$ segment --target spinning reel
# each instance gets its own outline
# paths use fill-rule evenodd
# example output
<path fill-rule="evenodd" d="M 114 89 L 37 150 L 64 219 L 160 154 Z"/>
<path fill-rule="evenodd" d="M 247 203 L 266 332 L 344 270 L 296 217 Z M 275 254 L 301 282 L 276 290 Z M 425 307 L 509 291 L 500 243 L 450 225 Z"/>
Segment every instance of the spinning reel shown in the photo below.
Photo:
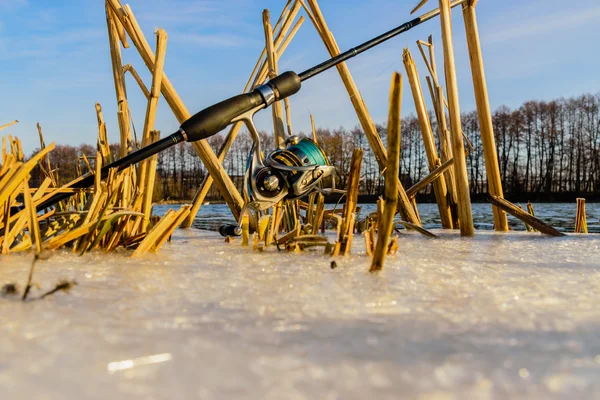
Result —
<path fill-rule="evenodd" d="M 289 137 L 285 143 L 286 148 L 278 148 L 263 158 L 260 137 L 252 119 L 255 112 L 263 108 L 262 106 L 246 113 L 232 122 L 241 121 L 245 123 L 253 139 L 253 146 L 248 157 L 244 179 L 244 193 L 248 201 L 241 213 L 242 217 L 247 210 L 261 211 L 271 207 L 282 200 L 290 200 L 300 198 L 312 192 L 324 178 L 331 176 L 335 173 L 335 167 L 331 166 L 325 152 L 313 141 L 307 138 L 300 139 L 296 136 Z M 238 226 L 225 225 L 220 228 L 222 236 L 238 236 L 241 232 Z"/>
<path fill-rule="evenodd" d="M 335 172 L 335 168 L 331 166 L 324 151 L 314 142 L 308 138 L 300 139 L 294 135 L 286 140 L 286 148 L 274 150 L 264 158 L 261 150 L 260 139 L 253 124 L 246 124 L 255 140 L 247 164 L 244 182 L 244 192 L 249 200 L 247 207 L 256 211 L 261 211 L 271 207 L 278 202 L 285 199 L 294 199 L 302 197 L 308 194 L 326 177 L 330 176 Z"/>

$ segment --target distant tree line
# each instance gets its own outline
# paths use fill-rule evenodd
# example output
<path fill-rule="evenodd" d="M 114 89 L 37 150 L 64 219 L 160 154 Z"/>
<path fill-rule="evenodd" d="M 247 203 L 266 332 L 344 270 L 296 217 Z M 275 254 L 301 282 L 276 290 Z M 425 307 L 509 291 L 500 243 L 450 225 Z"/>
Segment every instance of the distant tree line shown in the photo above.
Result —
<path fill-rule="evenodd" d="M 500 171 L 505 194 L 575 193 L 598 193 L 600 189 L 600 95 L 588 94 L 573 98 L 547 101 L 528 101 L 514 111 L 503 105 L 492 113 Z M 383 181 L 376 161 L 361 127 L 357 126 L 349 130 L 343 127 L 335 129 L 317 129 L 318 141 L 337 170 L 335 185 L 339 188 L 345 187 L 353 148 L 364 149 L 361 185 L 361 194 L 376 195 L 383 193 Z M 159 154 L 157 166 L 157 181 L 155 195 L 158 199 L 190 199 L 206 177 L 206 170 L 190 144 L 185 143 L 173 147 Z M 429 174 L 426 156 L 417 118 L 412 115 L 401 119 L 401 161 L 399 175 L 406 189 Z M 463 131 L 471 145 L 467 161 L 471 192 L 476 195 L 488 192 L 477 111 L 462 113 Z M 58 145 L 51 155 L 52 166 L 58 170 L 62 184 L 76 177 L 79 171 L 86 172 L 87 166 L 80 156 L 85 155 L 93 164 L 96 148 L 86 144 L 78 146 Z M 241 132 L 222 163 L 224 167 L 241 191 L 246 161 L 253 143 L 247 132 Z M 269 151 L 274 148 L 271 134 L 261 132 L 263 151 Z M 217 155 L 224 141 L 224 134 L 208 139 Z M 386 126 L 377 125 L 377 130 L 385 144 L 387 136 Z M 214 187 L 208 198 L 219 198 L 218 193 Z M 433 131 L 437 132 L 435 118 L 431 117 Z M 113 145 L 114 154 L 118 154 L 117 145 Z M 313 136 L 298 132 L 299 136 Z"/>

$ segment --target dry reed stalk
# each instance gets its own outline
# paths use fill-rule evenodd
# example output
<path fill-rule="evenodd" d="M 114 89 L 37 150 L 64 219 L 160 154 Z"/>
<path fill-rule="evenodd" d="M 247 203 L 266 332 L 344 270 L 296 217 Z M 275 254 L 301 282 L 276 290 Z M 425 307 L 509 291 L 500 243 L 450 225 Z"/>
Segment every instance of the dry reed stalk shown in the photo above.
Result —
<path fill-rule="evenodd" d="M 531 232 L 535 231 L 533 229 L 528 223 L 524 222 L 525 227 L 527 232 Z M 524 212 L 524 210 L 523 208 L 519 203 L 518 207 L 520 210 Z"/>
<path fill-rule="evenodd" d="M 83 236 L 92 233 L 96 228 L 97 223 L 94 221 L 87 224 L 78 226 L 74 229 L 68 229 L 64 231 L 60 234 L 56 236 L 45 242 L 43 247 L 48 250 L 55 250 L 72 241 L 78 239 Z"/>
<path fill-rule="evenodd" d="M 156 32 L 156 55 L 152 77 L 152 81 L 150 95 L 147 105 L 144 126 L 142 141 L 142 147 L 145 147 L 155 142 L 159 136 L 159 132 L 153 132 L 162 83 L 167 44 L 167 32 L 159 28 Z M 146 232 L 151 212 L 151 204 L 154 185 L 155 173 L 155 169 L 157 161 L 157 154 L 149 159 L 141 162 L 138 171 L 138 186 L 144 197 L 142 205 L 142 212 L 147 216 L 142 223 L 142 230 Z"/>
<path fill-rule="evenodd" d="M 265 215 L 261 217 L 260 216 L 258 223 L 258 240 L 260 241 L 264 241 L 266 246 L 268 231 L 268 230 L 272 217 L 271 215 Z"/>
<path fill-rule="evenodd" d="M 420 216 L 418 209 L 418 206 L 416 201 L 416 197 L 412 197 L 411 200 L 411 205 L 413 210 L 419 221 L 419 225 L 421 225 L 422 222 Z"/>
<path fill-rule="evenodd" d="M 267 53 L 267 57 L 269 73 L 269 78 L 272 79 L 278 75 L 278 70 L 276 52 L 273 41 L 272 27 L 270 21 L 270 13 L 268 9 L 265 9 L 262 14 L 263 18 L 263 23 L 265 38 Z M 283 113 L 281 103 L 279 100 L 271 106 L 272 112 L 275 140 L 276 147 L 282 147 L 285 141 L 285 137 L 283 119 Z"/>
<path fill-rule="evenodd" d="M 317 133 L 315 125 L 314 118 L 312 114 L 310 114 L 311 126 L 312 134 L 312 138 L 315 143 L 318 144 L 318 140 Z"/>
<path fill-rule="evenodd" d="M 150 99 L 150 93 L 148 89 L 139 75 L 135 68 L 130 64 L 126 64 L 123 68 L 124 72 L 125 73 L 129 72 L 137 83 L 141 90 L 145 98 L 148 100 Z"/>
<path fill-rule="evenodd" d="M 129 110 L 126 91 L 124 74 L 123 70 L 119 34 L 117 26 L 119 22 L 114 13 L 107 4 L 106 6 L 106 15 L 110 52 L 112 64 L 114 85 L 117 99 L 118 113 L 117 112 L 120 131 L 120 158 L 124 157 L 132 150 L 131 139 L 131 135 L 129 121 Z"/>
<path fill-rule="evenodd" d="M 318 233 L 319 229 L 323 222 L 325 202 L 324 196 L 320 193 L 318 193 L 317 198 L 317 204 L 313 219 L 312 234 L 315 235 Z"/>
<path fill-rule="evenodd" d="M 11 122 L 3 125 L 1 126 L 0 127 L 0 131 L 5 129 L 18 123 L 20 122 L 17 120 L 15 120 Z"/>
<path fill-rule="evenodd" d="M 106 124 L 105 124 L 100 103 L 96 103 L 95 106 L 97 118 L 98 128 L 97 148 L 102 158 L 102 164 L 108 164 L 112 162 L 112 153 L 111 155 L 107 134 Z M 98 162 L 98 156 L 97 154 L 96 162 Z"/>
<path fill-rule="evenodd" d="M 164 216 L 160 220 L 157 224 L 155 224 L 135 250 L 132 254 L 132 258 L 138 256 L 150 251 L 152 248 L 163 235 L 175 222 L 177 218 L 178 213 L 171 209 L 169 209 Z"/>
<path fill-rule="evenodd" d="M 154 155 L 148 159 L 147 168 L 144 178 L 142 196 L 143 196 L 142 207 L 142 212 L 145 216 L 145 218 L 142 222 L 142 230 L 147 231 L 148 222 L 151 216 L 152 208 L 152 201 L 155 184 L 158 155 Z M 156 142 L 160 137 L 160 131 L 150 131 L 150 139 L 151 143 Z"/>
<path fill-rule="evenodd" d="M 336 67 L 343 82 L 371 148 L 374 153 L 379 166 L 380 171 L 384 171 L 387 164 L 387 156 L 386 151 L 376 129 L 374 122 L 370 116 L 362 97 L 351 75 L 346 63 L 340 63 Z M 313 22 L 331 57 L 339 55 L 340 51 L 333 35 L 329 29 L 321 12 L 316 0 L 307 0 L 312 13 L 308 12 L 309 16 Z M 400 200 L 399 207 L 402 217 L 407 221 L 418 224 L 418 220 L 408 205 L 409 201 L 403 187 L 400 182 L 398 186 Z"/>
<path fill-rule="evenodd" d="M 209 173 L 213 178 L 220 192 L 233 213 L 234 218 L 238 219 L 244 202 L 242 197 L 231 179 L 224 170 L 214 152 L 206 140 L 193 142 L 193 147 L 202 160 Z M 129 6 L 122 7 L 119 0 L 106 0 L 123 25 L 131 40 L 141 56 L 144 62 L 150 71 L 154 71 L 154 54 L 149 44 L 140 28 L 134 15 Z M 163 72 L 162 87 L 162 93 L 165 100 L 180 123 L 188 119 L 191 115 L 166 75 Z"/>
<path fill-rule="evenodd" d="M 311 193 L 309 196 L 309 201 L 306 207 L 306 224 L 313 226 L 314 208 L 314 203 L 315 197 L 317 193 L 315 192 L 316 193 Z M 300 205 L 302 209 L 302 204 L 300 204 Z"/>
<path fill-rule="evenodd" d="M 242 237 L 242 246 L 248 246 L 249 244 L 249 217 L 246 212 L 242 217 L 241 223 Z"/>
<path fill-rule="evenodd" d="M 29 191 L 28 179 L 24 179 L 24 198 L 25 208 L 27 215 L 28 224 L 30 235 L 32 242 L 35 247 L 35 253 L 40 254 L 42 250 L 42 240 L 39 226 L 37 218 L 37 212 L 35 206 L 34 206 L 32 197 Z"/>
<path fill-rule="evenodd" d="M 175 215 L 175 219 L 171 224 L 162 234 L 159 239 L 155 242 L 150 251 L 154 253 L 159 250 L 170 237 L 175 230 L 183 221 L 186 217 L 190 210 L 191 205 L 183 205 L 180 209 Z"/>
<path fill-rule="evenodd" d="M 392 255 L 396 254 L 399 249 L 398 242 L 398 238 L 399 237 L 395 236 L 391 238 L 387 251 L 387 255 Z"/>
<path fill-rule="evenodd" d="M 374 227 L 370 227 L 370 228 L 364 231 L 363 234 L 365 243 L 366 255 L 371 256 L 373 255 L 374 245 L 372 239 L 371 231 L 374 230 Z"/>
<path fill-rule="evenodd" d="M 364 151 L 358 148 L 353 150 L 349 174 L 346 201 L 344 208 L 343 222 L 338 237 L 338 241 L 340 244 L 340 254 L 346 255 L 350 254 L 354 225 L 359 188 L 361 168 Z"/>
<path fill-rule="evenodd" d="M 533 206 L 530 201 L 529 203 L 528 201 L 527 208 L 528 212 L 530 215 L 535 217 L 535 214 Z M 534 231 L 538 231 L 536 230 L 534 229 Z"/>
<path fill-rule="evenodd" d="M 584 198 L 576 198 L 577 206 L 577 210 L 575 224 L 575 233 L 588 233 L 588 230 L 586 216 L 586 209 L 585 205 L 586 201 Z"/>
<path fill-rule="evenodd" d="M 517 218 L 523 222 L 535 228 L 546 235 L 555 236 L 564 236 L 564 234 L 535 217 L 525 212 L 506 200 L 492 195 L 488 195 L 488 200 L 494 205 Z"/>
<path fill-rule="evenodd" d="M 398 189 L 397 191 L 400 150 L 400 114 L 402 98 L 402 79 L 400 74 L 395 72 L 392 78 L 389 103 L 388 130 L 388 145 L 387 149 L 388 157 L 388 163 L 384 176 L 385 181 L 384 196 L 384 206 L 381 220 L 379 222 L 377 240 L 370 269 L 370 272 L 380 271 L 383 267 L 386 256 L 388 252 L 390 239 L 394 224 L 394 218 L 397 209 L 398 195 Z"/>
<path fill-rule="evenodd" d="M 443 164 L 452 159 L 452 145 L 449 131 L 447 127 L 446 114 L 445 110 L 448 104 L 442 87 L 439 82 L 437 75 L 437 70 L 433 39 L 431 34 L 426 42 L 419 40 L 417 43 L 421 54 L 431 76 L 426 78 L 436 117 L 441 155 L 441 161 Z M 451 210 L 453 228 L 458 229 L 459 223 L 457 208 L 457 204 L 458 200 L 456 192 L 456 185 L 453 166 L 449 166 L 444 173 L 448 194 L 448 203 Z M 428 57 L 425 53 L 423 46 L 428 47 Z"/>
<path fill-rule="evenodd" d="M 1 159 L 2 165 L 0 168 L 0 174 L 1 176 L 2 167 L 4 167 L 7 160 L 8 155 L 6 147 L 6 137 L 3 136 L 2 138 L 1 155 Z"/>
<path fill-rule="evenodd" d="M 439 0 L 440 15 L 444 55 L 444 63 L 446 74 L 452 142 L 455 175 L 456 179 L 458 203 L 458 213 L 460 221 L 460 228 L 461 236 L 474 236 L 474 229 L 469 188 L 468 176 L 465 157 L 461 123 L 460 107 L 458 93 L 458 88 L 455 63 L 454 58 L 454 49 L 452 41 L 452 31 L 451 10 L 449 0 Z"/>
<path fill-rule="evenodd" d="M 156 32 L 156 57 L 154 61 L 154 68 L 152 76 L 152 82 L 150 96 L 147 104 L 143 131 L 142 140 L 142 148 L 154 143 L 151 139 L 151 131 L 154 130 L 154 127 L 160 94 L 160 90 L 162 82 L 167 45 L 167 32 L 159 28 Z M 146 182 L 146 173 L 150 160 L 141 161 L 138 171 L 138 181 L 141 190 L 145 190 L 142 185 Z"/>
<path fill-rule="evenodd" d="M 272 218 L 270 219 L 270 223 L 268 233 L 265 239 L 265 245 L 268 246 L 274 239 L 277 236 L 280 222 L 281 222 L 282 213 L 281 212 L 281 201 L 273 207 Z"/>
<path fill-rule="evenodd" d="M 40 161 L 39 165 L 41 169 L 45 176 L 50 177 L 52 180 L 53 186 L 57 186 L 56 179 L 52 170 L 49 154 L 45 154 L 47 155 Z M 46 147 L 43 132 L 41 126 L 38 121 L 36 125 L 38 132 L 40 143 L 40 149 L 44 149 Z"/>
<path fill-rule="evenodd" d="M 416 109 L 425 149 L 428 161 L 429 171 L 431 172 L 441 165 L 433 136 L 433 132 L 426 107 L 421 85 L 415 63 L 409 50 L 406 48 L 403 54 L 403 59 L 411 89 Z M 452 229 L 453 227 L 451 212 L 447 200 L 448 193 L 445 181 L 444 179 L 437 179 L 433 182 L 434 186 L 434 191 L 443 229 Z"/>
<path fill-rule="evenodd" d="M 285 245 L 290 241 L 300 235 L 300 226 L 298 226 L 279 238 L 277 239 L 276 243 L 278 246 Z"/>
<path fill-rule="evenodd" d="M 503 197 L 503 190 L 495 140 L 484 65 L 480 41 L 475 7 L 478 0 L 467 0 L 462 8 L 467 40 L 472 76 L 473 81 L 481 135 L 489 193 L 495 196 Z M 508 223 L 506 215 L 501 209 L 493 207 L 494 219 L 494 223 L 496 231 L 508 231 Z"/>
<path fill-rule="evenodd" d="M 453 164 L 453 159 L 450 159 L 432 171 L 424 178 L 420 181 L 415 184 L 406 191 L 409 198 L 414 198 L 418 193 L 420 191 L 424 189 L 432 182 L 439 178 L 439 176 L 445 173 Z"/>

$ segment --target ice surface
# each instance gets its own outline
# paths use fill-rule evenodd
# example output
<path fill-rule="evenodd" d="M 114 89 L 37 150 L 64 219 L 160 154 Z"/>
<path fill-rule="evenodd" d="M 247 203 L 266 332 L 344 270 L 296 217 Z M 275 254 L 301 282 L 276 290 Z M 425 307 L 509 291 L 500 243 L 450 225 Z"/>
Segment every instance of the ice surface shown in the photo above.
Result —
<path fill-rule="evenodd" d="M 351 399 L 576 398 L 600 397 L 600 287 L 599 234 L 549 238 L 536 234 L 479 232 L 474 239 L 462 239 L 455 233 L 445 233 L 436 241 L 411 233 L 401 233 L 399 254 L 388 259 L 381 275 L 367 274 L 369 264 L 360 235 L 355 238 L 354 256 L 336 258 L 338 268 L 330 269 L 330 259 L 318 252 L 303 254 L 276 254 L 272 247 L 259 254 L 236 243 L 226 244 L 214 232 L 180 231 L 158 254 L 132 260 L 125 254 L 94 253 L 80 257 L 62 251 L 37 264 L 34 280 L 41 288 L 33 290 L 32 297 L 50 288 L 61 278 L 76 279 L 80 284 L 69 292 L 24 304 L 16 299 L 0 297 L 0 399 L 124 398 L 129 399 Z M 27 256 L 0 257 L 0 285 L 11 282 L 25 283 L 31 257 Z"/>

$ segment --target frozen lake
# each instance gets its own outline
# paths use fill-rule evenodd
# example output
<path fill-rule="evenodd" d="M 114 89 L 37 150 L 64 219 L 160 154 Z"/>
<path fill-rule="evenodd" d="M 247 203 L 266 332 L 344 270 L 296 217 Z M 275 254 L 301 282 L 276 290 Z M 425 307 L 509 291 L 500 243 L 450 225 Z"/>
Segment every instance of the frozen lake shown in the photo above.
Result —
<path fill-rule="evenodd" d="M 34 280 L 41 288 L 33 290 L 32 299 L 64 277 L 79 281 L 69 294 L 59 293 L 43 300 L 24 303 L 12 298 L 0 298 L 0 399 L 124 398 L 129 399 L 336 399 L 591 398 L 600 397 L 600 261 L 600 234 L 551 238 L 536 234 L 479 232 L 474 239 L 462 239 L 455 233 L 444 233 L 434 241 L 409 232 L 401 234 L 399 254 L 388 258 L 384 271 L 378 275 L 367 274 L 369 264 L 361 238 L 355 238 L 354 256 L 336 258 L 338 268 L 330 269 L 330 259 L 319 252 L 274 255 L 274 247 L 261 254 L 235 244 L 227 244 L 213 231 L 177 231 L 172 241 L 157 254 L 134 260 L 123 254 L 90 254 L 80 257 L 62 251 L 37 264 Z M 29 256 L 0 257 L 0 285 L 14 281 L 24 286 L 30 262 Z"/>

